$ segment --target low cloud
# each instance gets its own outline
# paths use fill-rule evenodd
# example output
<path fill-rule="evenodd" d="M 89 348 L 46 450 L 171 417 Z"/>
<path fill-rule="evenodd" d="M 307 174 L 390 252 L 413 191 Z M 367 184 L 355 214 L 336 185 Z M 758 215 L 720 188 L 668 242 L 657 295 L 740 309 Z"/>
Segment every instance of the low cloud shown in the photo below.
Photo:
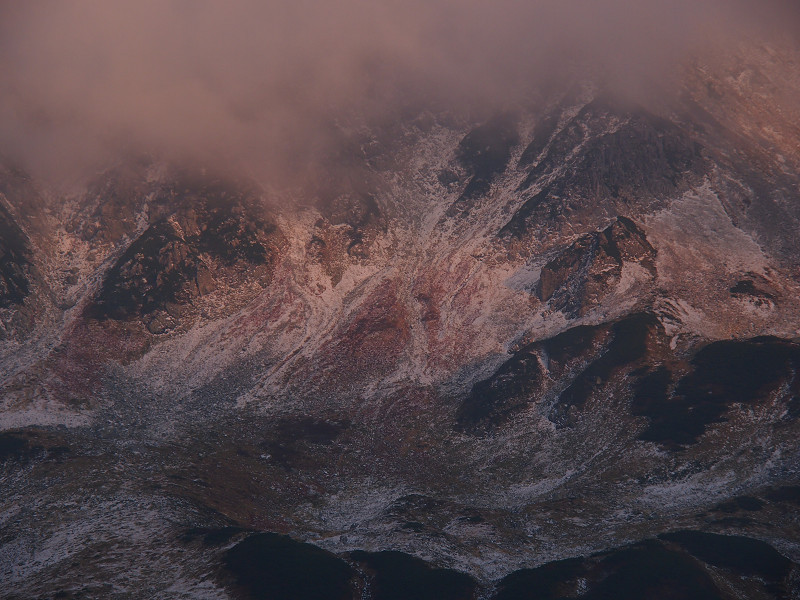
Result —
<path fill-rule="evenodd" d="M 122 151 L 147 152 L 226 165 L 277 177 L 307 168 L 306 161 L 327 146 L 331 124 L 356 118 L 387 119 L 408 106 L 465 111 L 480 107 L 501 107 L 520 102 L 531 91 L 576 66 L 602 72 L 622 88 L 668 76 L 675 65 L 710 40 L 735 40 L 744 35 L 784 35 L 797 23 L 797 10 L 788 2 L 738 2 L 734 0 L 493 0 L 355 0 L 231 1 L 173 0 L 58 1 L 0 2 L 0 153 L 39 174 L 57 178 L 99 167 Z"/>

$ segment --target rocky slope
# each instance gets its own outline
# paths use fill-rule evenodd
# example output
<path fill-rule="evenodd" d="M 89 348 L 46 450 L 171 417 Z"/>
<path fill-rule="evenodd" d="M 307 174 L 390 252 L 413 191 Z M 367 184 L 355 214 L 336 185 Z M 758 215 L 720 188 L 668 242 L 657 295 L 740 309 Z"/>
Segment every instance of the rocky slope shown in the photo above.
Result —
<path fill-rule="evenodd" d="M 0 540 L 0 571 L 5 597 L 546 598 L 789 598 L 800 594 L 800 524 L 797 519 L 800 394 L 800 246 L 800 112 L 788 99 L 800 92 L 800 63 L 795 52 L 762 46 L 718 61 L 687 66 L 682 95 L 674 102 L 638 104 L 614 96 L 595 82 L 478 120 L 424 112 L 394 123 L 341 126 L 341 152 L 324 160 L 317 181 L 283 191 L 197 167 L 165 165 L 150 158 L 127 159 L 67 197 L 47 191 L 10 166 L 0 173 Z"/>

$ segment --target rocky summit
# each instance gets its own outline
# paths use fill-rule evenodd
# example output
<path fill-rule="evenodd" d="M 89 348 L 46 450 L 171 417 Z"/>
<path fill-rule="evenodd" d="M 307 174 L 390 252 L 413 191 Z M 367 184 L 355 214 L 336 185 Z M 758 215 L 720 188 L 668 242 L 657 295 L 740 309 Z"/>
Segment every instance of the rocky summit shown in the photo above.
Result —
<path fill-rule="evenodd" d="M 0 176 L 0 596 L 7 599 L 50 598 L 488 599 L 799 598 L 800 586 L 800 108 L 785 99 L 800 97 L 800 55 L 784 47 L 763 44 L 683 66 L 680 94 L 654 101 L 621 96 L 596 77 L 546 87 L 528 102 L 484 115 L 406 108 L 390 121 L 354 116 L 334 128 L 338 151 L 323 157 L 313 178 L 288 188 L 195 163 L 185 164 L 150 155 L 130 155 L 67 193 L 5 161 Z"/>

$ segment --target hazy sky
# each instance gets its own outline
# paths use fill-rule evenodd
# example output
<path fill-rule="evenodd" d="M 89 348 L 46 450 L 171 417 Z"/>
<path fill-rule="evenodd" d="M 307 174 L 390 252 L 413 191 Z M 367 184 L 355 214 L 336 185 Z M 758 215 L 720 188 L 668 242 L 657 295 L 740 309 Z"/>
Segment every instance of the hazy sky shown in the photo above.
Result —
<path fill-rule="evenodd" d="M 194 0 L 0 1 L 0 151 L 32 169 L 57 175 L 95 165 L 123 146 L 175 156 L 243 164 L 251 168 L 278 164 L 282 170 L 319 141 L 326 124 L 353 114 L 387 115 L 411 100 L 459 108 L 475 103 L 506 105 L 520 99 L 528 89 L 570 64 L 583 63 L 623 82 L 665 72 L 705 40 L 727 36 L 734 39 L 759 27 L 762 33 L 798 17 L 792 2 L 746 2 L 739 0 L 372 0 L 210 1 Z"/>

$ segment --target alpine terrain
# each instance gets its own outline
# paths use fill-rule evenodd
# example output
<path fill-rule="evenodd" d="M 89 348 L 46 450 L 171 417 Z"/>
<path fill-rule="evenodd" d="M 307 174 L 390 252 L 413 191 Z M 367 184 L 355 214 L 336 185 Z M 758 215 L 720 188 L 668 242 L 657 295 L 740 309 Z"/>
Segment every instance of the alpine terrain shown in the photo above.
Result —
<path fill-rule="evenodd" d="M 567 74 L 500 110 L 447 112 L 410 102 L 388 116 L 353 112 L 331 124 L 332 145 L 317 158 L 315 175 L 286 186 L 197 162 L 133 151 L 72 189 L 52 186 L 6 156 L 0 170 L 0 598 L 530 599 L 673 599 L 800 598 L 800 103 L 800 52 L 775 43 L 742 44 L 737 50 L 689 61 L 682 67 L 679 93 L 625 94 L 598 73 Z"/>

